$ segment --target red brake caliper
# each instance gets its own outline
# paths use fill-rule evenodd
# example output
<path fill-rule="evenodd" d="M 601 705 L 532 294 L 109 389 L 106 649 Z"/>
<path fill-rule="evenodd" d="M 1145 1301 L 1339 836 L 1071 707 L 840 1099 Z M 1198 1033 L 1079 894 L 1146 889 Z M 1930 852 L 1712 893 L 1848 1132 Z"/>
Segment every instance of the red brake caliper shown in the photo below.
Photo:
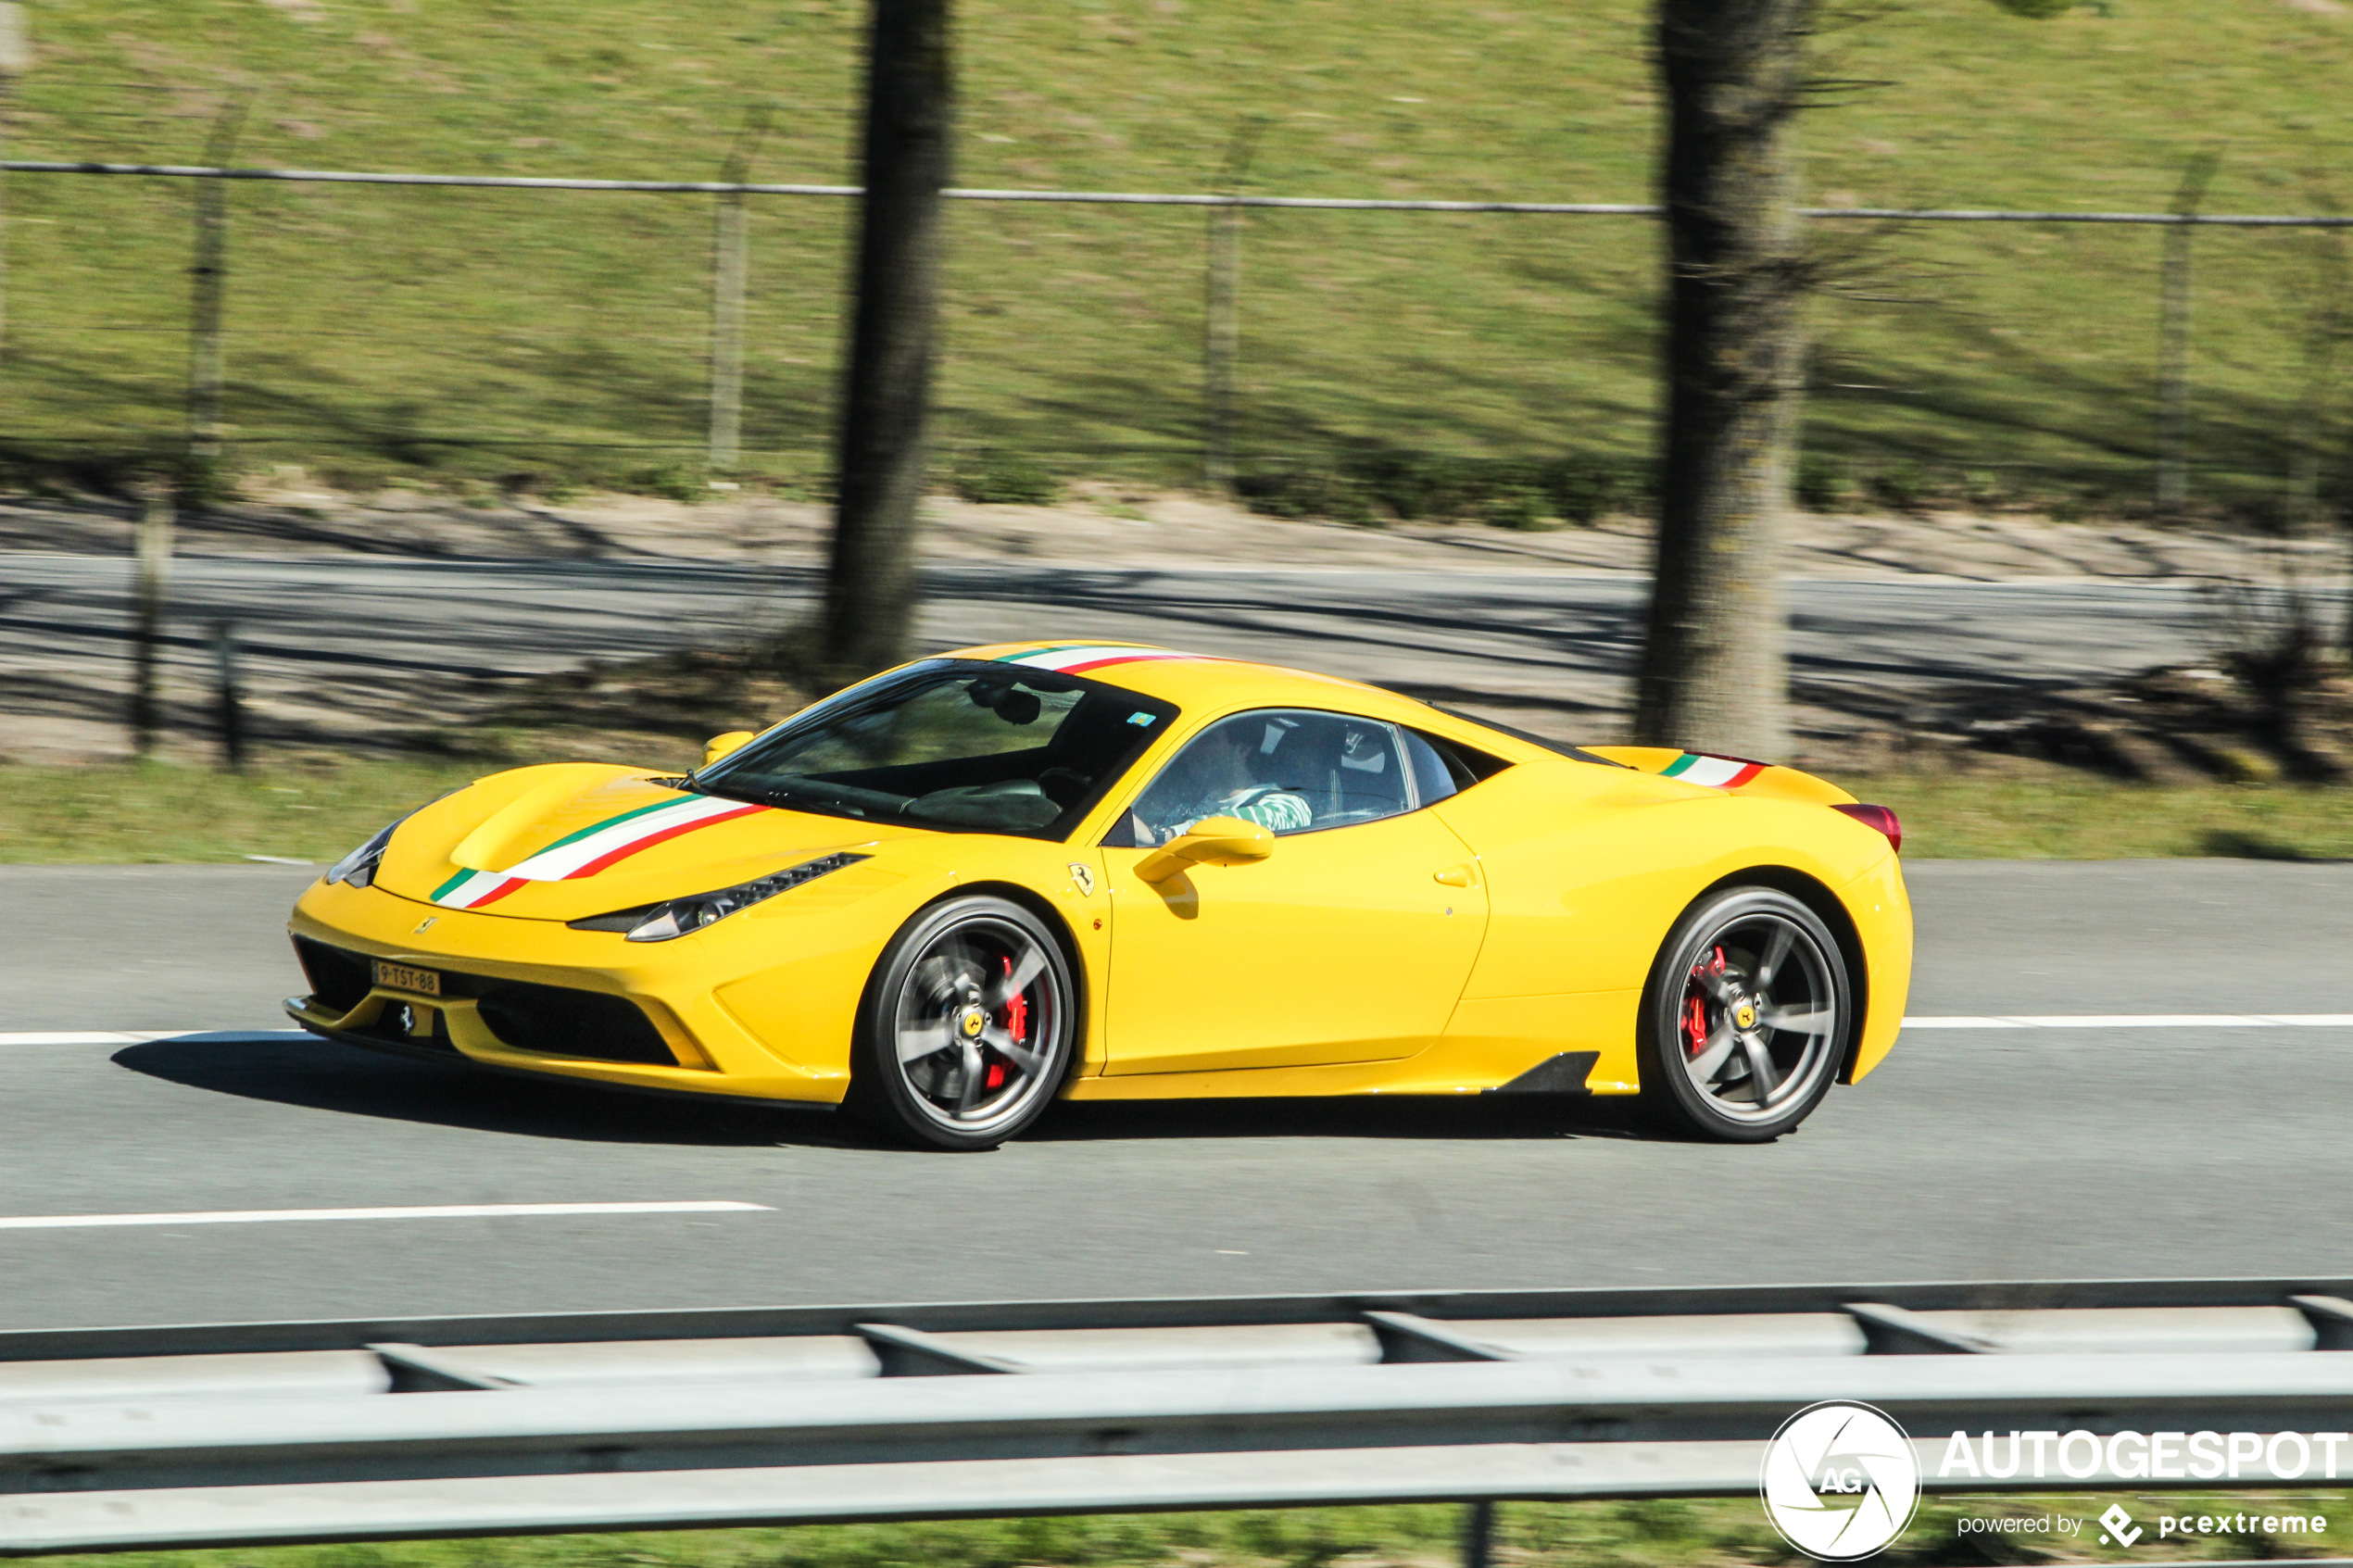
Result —
<path fill-rule="evenodd" d="M 1704 1052 L 1708 1034 L 1704 998 L 1698 993 L 1698 986 L 1688 985 L 1682 1026 L 1687 1041 L 1687 1054 L 1694 1059 Z M 1723 974 L 1726 966 L 1722 950 L 1720 945 L 1713 949 L 1711 958 L 1692 967 L 1693 977 L 1704 973 Z"/>
<path fill-rule="evenodd" d="M 1028 1009 L 1026 996 L 1016 993 L 1008 999 L 1004 1009 L 1004 1022 L 1013 1040 L 1017 1043 L 1026 1043 L 1027 1012 Z M 984 1080 L 984 1088 L 993 1090 L 1002 1086 L 1006 1079 L 1006 1065 L 1001 1061 L 993 1060 L 988 1063 Z M 1005 975 L 1011 978 L 1013 967 L 1010 956 L 1001 960 Z"/>

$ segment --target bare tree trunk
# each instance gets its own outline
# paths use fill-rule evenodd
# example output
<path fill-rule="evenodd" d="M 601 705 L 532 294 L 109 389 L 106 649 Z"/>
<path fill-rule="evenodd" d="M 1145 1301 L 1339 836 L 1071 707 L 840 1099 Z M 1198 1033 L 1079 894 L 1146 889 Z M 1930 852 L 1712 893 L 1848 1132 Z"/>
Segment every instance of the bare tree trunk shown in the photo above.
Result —
<path fill-rule="evenodd" d="M 851 679 L 902 660 L 909 644 L 916 591 L 914 534 L 926 477 L 926 444 L 939 281 L 943 191 L 950 179 L 952 112 L 950 0 L 873 0 L 856 297 L 839 436 L 836 516 L 822 654 L 831 677 Z"/>
<path fill-rule="evenodd" d="M 1658 47 L 1670 122 L 1662 191 L 1669 232 L 1669 300 L 1655 584 L 1637 694 L 1636 737 L 1645 742 L 1770 759 L 1788 746 L 1785 619 L 1780 594 L 1780 537 L 1801 390 L 1805 281 L 1797 220 L 1793 119 L 1804 88 L 1810 0 L 1660 0 Z"/>

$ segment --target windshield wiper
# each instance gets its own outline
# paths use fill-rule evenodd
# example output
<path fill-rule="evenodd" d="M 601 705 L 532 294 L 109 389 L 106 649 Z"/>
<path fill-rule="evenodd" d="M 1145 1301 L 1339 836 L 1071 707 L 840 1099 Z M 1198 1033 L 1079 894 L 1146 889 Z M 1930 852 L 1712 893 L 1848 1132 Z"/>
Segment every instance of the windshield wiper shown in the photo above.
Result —
<path fill-rule="evenodd" d="M 776 803 L 767 797 L 767 792 L 732 790 L 699 780 L 691 775 L 684 775 L 673 781 L 661 781 L 684 791 L 713 797 L 738 800 L 750 804 L 772 805 Z"/>

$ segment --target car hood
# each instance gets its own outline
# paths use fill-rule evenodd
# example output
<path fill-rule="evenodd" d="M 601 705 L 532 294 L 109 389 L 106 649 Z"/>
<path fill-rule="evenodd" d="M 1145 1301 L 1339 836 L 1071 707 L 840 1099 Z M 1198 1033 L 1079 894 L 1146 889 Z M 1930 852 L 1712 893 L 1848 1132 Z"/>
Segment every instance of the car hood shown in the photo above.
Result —
<path fill-rule="evenodd" d="M 677 789 L 641 770 L 598 764 L 559 764 L 497 773 L 422 809 L 397 826 L 375 878 L 375 885 L 403 897 L 502 916 L 568 921 L 730 886 L 837 850 L 866 851 L 922 831 L 762 806 Z"/>

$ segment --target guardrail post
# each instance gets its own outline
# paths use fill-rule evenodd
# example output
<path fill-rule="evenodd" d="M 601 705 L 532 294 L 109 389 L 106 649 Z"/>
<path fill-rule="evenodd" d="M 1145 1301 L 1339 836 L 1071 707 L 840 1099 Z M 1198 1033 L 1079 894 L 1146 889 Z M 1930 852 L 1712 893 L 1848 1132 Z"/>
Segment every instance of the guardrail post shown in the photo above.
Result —
<path fill-rule="evenodd" d="M 2193 287 L 2193 223 L 2219 158 L 2208 151 L 2190 159 L 2171 209 L 2175 221 L 2165 229 L 2160 283 L 2160 351 L 2158 386 L 2158 466 L 2155 502 L 2158 521 L 2178 520 L 2187 497 L 2188 385 Z"/>
<path fill-rule="evenodd" d="M 1229 489 L 1233 479 L 1232 433 L 1235 370 L 1239 348 L 1239 265 L 1243 208 L 1228 204 L 1210 208 L 1205 286 L 1203 363 L 1204 430 L 1202 478 L 1212 489 Z M 1266 120 L 1262 117 L 1245 120 L 1232 137 L 1215 194 L 1228 197 L 1237 196 Z"/>
<path fill-rule="evenodd" d="M 739 462 L 746 299 L 748 282 L 748 216 L 745 194 L 738 190 L 721 194 L 715 212 L 708 451 L 708 465 L 715 484 L 736 470 Z M 753 154 L 767 126 L 771 111 L 765 105 L 749 109 L 742 130 L 722 168 L 721 182 L 738 185 L 747 182 Z"/>
<path fill-rule="evenodd" d="M 172 544 L 174 510 L 170 489 L 159 482 L 148 485 L 135 533 L 135 574 L 134 673 L 131 715 L 134 753 L 143 759 L 152 754 L 160 728 L 157 666 Z"/>
<path fill-rule="evenodd" d="M 1463 1568 L 1491 1568 L 1495 1505 L 1492 1501 L 1482 1500 L 1469 1503 L 1466 1509 L 1463 1545 Z"/>

